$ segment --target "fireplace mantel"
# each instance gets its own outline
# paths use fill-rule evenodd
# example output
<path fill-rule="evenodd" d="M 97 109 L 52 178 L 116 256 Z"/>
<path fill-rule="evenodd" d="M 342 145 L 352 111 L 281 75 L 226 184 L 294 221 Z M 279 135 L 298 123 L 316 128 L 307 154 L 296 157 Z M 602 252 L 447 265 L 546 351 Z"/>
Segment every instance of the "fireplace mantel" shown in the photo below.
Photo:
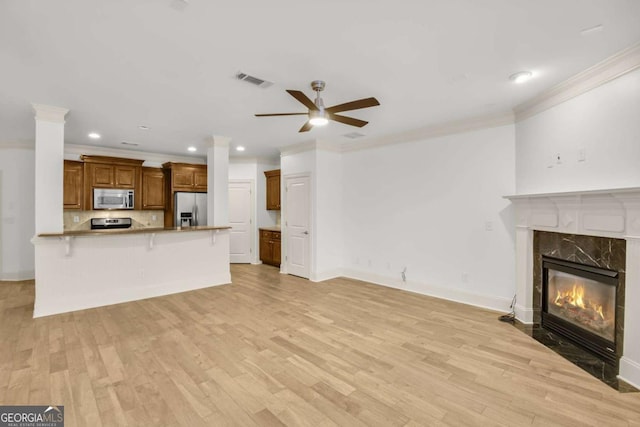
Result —
<path fill-rule="evenodd" d="M 516 208 L 516 226 L 537 230 L 620 238 L 640 238 L 640 187 L 627 188 L 531 194 L 503 196 L 513 202 Z"/>
<path fill-rule="evenodd" d="M 626 287 L 625 291 L 626 307 L 624 321 L 625 328 L 623 356 L 620 360 L 620 378 L 635 386 L 640 388 L 640 187 L 515 195 L 503 196 L 513 202 L 515 209 L 516 237 L 516 286 L 517 302 L 515 307 L 516 317 L 524 323 L 533 324 L 533 234 L 535 230 L 562 233 L 626 239 Z"/>

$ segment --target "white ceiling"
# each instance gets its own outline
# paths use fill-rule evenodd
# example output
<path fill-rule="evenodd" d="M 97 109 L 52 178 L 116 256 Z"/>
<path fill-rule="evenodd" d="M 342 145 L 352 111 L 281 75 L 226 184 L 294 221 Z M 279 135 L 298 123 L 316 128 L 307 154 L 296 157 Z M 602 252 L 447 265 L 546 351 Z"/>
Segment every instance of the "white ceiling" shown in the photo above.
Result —
<path fill-rule="evenodd" d="M 186 155 L 186 146 L 197 145 L 201 156 L 211 135 L 227 136 L 248 149 L 241 156 L 276 156 L 280 147 L 319 138 L 349 141 L 341 135 L 356 131 L 375 137 L 478 115 L 505 111 L 640 40 L 640 0 L 326 0 L 319 2 L 300 0 L 243 1 L 173 0 L 0 0 L 0 142 L 32 141 L 35 135 L 31 102 L 70 108 L 65 131 L 67 143 L 123 148 L 122 140 L 141 144 L 135 150 Z M 256 118 L 253 113 L 304 112 L 305 108 L 286 93 L 285 89 L 301 90 L 312 97 L 309 83 L 317 78 L 328 82 L 322 98 L 328 106 L 370 96 L 377 97 L 382 106 L 343 114 L 372 122 L 362 129 L 336 123 L 299 134 L 305 116 Z M 234 78 L 239 70 L 276 83 L 264 90 Z M 507 76 L 519 70 L 532 70 L 537 78 L 525 85 L 514 85 Z M 602 24 L 603 30 L 582 36 L 581 30 Z M 97 143 L 86 138 L 92 130 L 104 136 Z M 151 127 L 148 131 L 138 129 L 139 124 Z"/>

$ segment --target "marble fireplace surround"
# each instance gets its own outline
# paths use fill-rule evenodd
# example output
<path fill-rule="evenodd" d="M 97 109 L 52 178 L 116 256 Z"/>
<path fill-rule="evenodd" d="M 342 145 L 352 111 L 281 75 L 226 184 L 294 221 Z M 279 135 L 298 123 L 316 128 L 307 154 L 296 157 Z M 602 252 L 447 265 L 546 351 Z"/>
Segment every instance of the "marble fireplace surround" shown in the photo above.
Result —
<path fill-rule="evenodd" d="M 515 206 L 516 218 L 516 284 L 517 300 L 515 308 L 516 318 L 527 325 L 537 320 L 537 304 L 534 299 L 534 231 L 542 231 L 587 236 L 594 236 L 621 239 L 626 240 L 626 256 L 624 329 L 623 336 L 624 345 L 619 368 L 619 378 L 636 387 L 640 387 L 640 187 L 616 189 L 506 196 Z"/>

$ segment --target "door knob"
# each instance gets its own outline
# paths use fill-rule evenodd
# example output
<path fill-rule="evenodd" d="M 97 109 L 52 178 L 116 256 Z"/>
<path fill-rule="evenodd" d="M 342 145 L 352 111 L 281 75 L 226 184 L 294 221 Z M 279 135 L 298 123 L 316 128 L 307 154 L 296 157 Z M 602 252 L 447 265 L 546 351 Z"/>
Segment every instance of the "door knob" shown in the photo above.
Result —
<path fill-rule="evenodd" d="M 310 233 L 308 231 L 304 231 L 302 234 L 308 235 Z"/>

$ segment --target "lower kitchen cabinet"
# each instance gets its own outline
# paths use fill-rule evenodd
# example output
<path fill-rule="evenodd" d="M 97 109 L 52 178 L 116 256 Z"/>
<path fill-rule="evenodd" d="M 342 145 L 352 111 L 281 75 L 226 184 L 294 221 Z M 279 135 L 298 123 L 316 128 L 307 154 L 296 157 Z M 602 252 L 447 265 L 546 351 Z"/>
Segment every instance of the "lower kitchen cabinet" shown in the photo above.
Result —
<path fill-rule="evenodd" d="M 260 229 L 260 258 L 263 263 L 279 267 L 281 263 L 281 231 L 275 231 Z"/>

